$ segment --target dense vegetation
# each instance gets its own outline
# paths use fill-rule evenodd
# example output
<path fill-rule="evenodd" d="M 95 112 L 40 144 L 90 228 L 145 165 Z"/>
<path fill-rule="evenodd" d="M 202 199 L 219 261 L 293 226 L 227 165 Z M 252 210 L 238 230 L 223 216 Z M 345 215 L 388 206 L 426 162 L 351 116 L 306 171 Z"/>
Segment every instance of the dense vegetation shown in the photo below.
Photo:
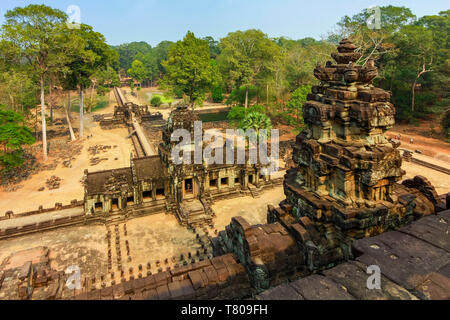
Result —
<path fill-rule="evenodd" d="M 318 41 L 312 38 L 293 40 L 282 37 L 272 39 L 259 30 L 236 31 L 217 41 L 210 37 L 198 39 L 189 31 L 183 40 L 171 45 L 167 41 L 154 48 L 143 42 L 123 45 L 117 48 L 121 58 L 121 66 L 124 70 L 135 61 L 147 62 L 143 71 L 140 64 L 130 69 L 128 74 L 138 80 L 159 81 L 179 98 L 185 95 L 190 103 L 200 105 L 206 97 L 214 102 L 225 102 L 234 106 L 264 105 L 264 113 L 275 119 L 285 121 L 298 128 L 302 128 L 301 107 L 311 86 L 317 83 L 312 71 L 317 63 L 324 63 L 330 59 L 330 54 L 342 38 L 350 38 L 359 48 L 363 55 L 358 64 L 364 64 L 370 59 L 375 59 L 381 75 L 374 81 L 376 85 L 393 92 L 393 102 L 397 109 L 397 119 L 416 124 L 418 119 L 433 116 L 436 121 L 445 124 L 443 117 L 449 105 L 448 95 L 450 62 L 448 41 L 449 11 L 418 18 L 406 7 L 385 6 L 381 8 L 381 28 L 372 30 L 367 25 L 370 13 L 365 11 L 350 17 L 345 15 L 337 24 L 336 31 L 330 33 L 326 40 Z M 210 65 L 205 62 L 209 53 Z M 443 128 L 446 133 L 449 128 Z M 186 84 L 192 85 L 187 89 Z"/>
<path fill-rule="evenodd" d="M 85 94 L 87 88 L 103 96 L 111 87 L 120 85 L 119 75 L 128 76 L 145 86 L 159 85 L 165 92 L 163 96 L 154 96 L 151 104 L 156 106 L 176 98 L 182 98 L 193 107 L 200 106 L 207 100 L 233 106 L 228 118 L 238 127 L 270 128 L 274 122 L 282 121 L 301 131 L 303 124 L 301 108 L 312 85 L 317 84 L 312 72 L 317 63 L 326 63 L 341 38 L 349 37 L 363 54 L 358 64 L 364 64 L 370 59 L 374 59 L 381 72 L 375 84 L 392 92 L 398 119 L 415 124 L 420 118 L 431 117 L 442 126 L 443 132 L 449 135 L 449 92 L 450 60 L 448 39 L 449 21 L 449 10 L 433 15 L 418 18 L 407 7 L 381 6 L 381 28 L 372 30 L 367 24 L 370 13 L 365 11 L 350 17 L 345 15 L 337 24 L 336 31 L 330 33 L 327 39 L 319 41 L 312 38 L 294 40 L 283 37 L 270 38 L 260 30 L 233 31 L 219 41 L 211 37 L 198 38 L 190 31 L 178 42 L 164 41 L 153 47 L 145 42 L 135 42 L 114 46 L 107 45 L 105 37 L 86 24 L 74 29 L 66 24 L 67 15 L 59 10 L 43 5 L 30 5 L 7 11 L 0 35 L 0 102 L 3 112 L 15 112 L 6 116 L 15 120 L 1 123 L 3 149 L 1 155 L 3 163 L 13 166 L 20 163 L 21 145 L 33 142 L 25 128 L 34 122 L 35 133 L 39 114 L 41 119 L 44 159 L 47 155 L 46 140 L 46 123 L 52 120 L 52 111 L 59 98 L 68 93 L 67 120 L 71 119 L 70 90 L 77 90 L 79 96 L 76 108 L 80 113 L 81 129 L 84 112 L 90 112 L 105 101 Z M 12 161 L 8 160 L 9 155 L 17 155 Z M 72 140 L 76 138 L 70 126 Z M 78 136 L 83 137 L 83 129 Z M 13 144 L 6 139 L 14 139 Z"/>
<path fill-rule="evenodd" d="M 0 86 L 0 102 L 9 113 L 2 114 L 10 120 L 0 123 L 3 142 L 5 147 L 1 156 L 6 167 L 20 165 L 21 144 L 27 144 L 31 142 L 29 129 L 25 125 L 27 120 L 34 118 L 36 131 L 38 115 L 38 102 L 40 107 L 43 149 L 43 157 L 47 161 L 47 150 L 46 127 L 48 121 L 52 122 L 52 108 L 64 91 L 78 90 L 79 94 L 80 129 L 78 137 L 83 138 L 84 93 L 87 88 L 96 88 L 100 94 L 104 94 L 107 86 L 118 85 L 119 80 L 117 72 L 119 55 L 106 44 L 105 37 L 88 25 L 82 24 L 76 27 L 67 24 L 67 15 L 62 11 L 43 5 L 30 5 L 23 8 L 18 7 L 5 13 L 5 23 L 1 26 L 0 45 L 0 77 L 3 81 Z M 93 97 L 87 98 L 89 110 L 95 105 Z M 70 102 L 66 110 L 67 119 L 69 123 Z M 71 138 L 76 138 L 70 125 Z M 47 108 L 50 108 L 50 117 L 48 117 Z M 31 114 L 35 108 L 35 117 Z"/>

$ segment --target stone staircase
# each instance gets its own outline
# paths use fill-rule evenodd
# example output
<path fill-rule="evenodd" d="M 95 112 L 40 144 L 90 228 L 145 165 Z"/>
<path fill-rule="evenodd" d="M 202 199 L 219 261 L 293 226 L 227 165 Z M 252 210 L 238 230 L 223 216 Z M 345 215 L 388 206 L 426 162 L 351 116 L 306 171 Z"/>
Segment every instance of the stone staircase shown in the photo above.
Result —
<path fill-rule="evenodd" d="M 175 211 L 177 217 L 179 221 L 182 225 L 199 226 L 212 223 L 213 212 L 206 200 L 205 202 L 198 199 L 190 199 L 188 200 L 184 200 L 180 203 L 178 205 Z"/>
<path fill-rule="evenodd" d="M 248 188 L 252 197 L 255 198 L 260 198 L 261 196 L 260 194 L 261 188 L 257 188 L 257 187 L 251 184 L 250 185 L 249 183 Z"/>

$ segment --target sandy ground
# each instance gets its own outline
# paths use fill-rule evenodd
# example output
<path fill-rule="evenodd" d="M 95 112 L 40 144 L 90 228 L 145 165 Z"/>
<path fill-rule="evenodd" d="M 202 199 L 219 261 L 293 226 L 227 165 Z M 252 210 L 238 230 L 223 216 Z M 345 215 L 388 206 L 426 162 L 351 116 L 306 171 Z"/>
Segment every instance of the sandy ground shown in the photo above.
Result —
<path fill-rule="evenodd" d="M 13 240 L 0 240 L 0 270 L 6 270 L 19 267 L 31 259 L 30 255 L 40 253 L 42 247 L 47 247 L 49 251 L 50 266 L 53 270 L 62 271 L 74 264 L 80 268 L 82 279 L 87 278 L 90 285 L 100 288 L 101 284 L 100 277 L 104 276 L 104 283 L 111 285 L 112 280 L 120 281 L 121 273 L 118 262 L 118 249 L 120 249 L 121 267 L 124 272 L 122 278 L 129 279 L 131 275 L 137 277 L 140 272 L 144 277 L 148 271 L 153 273 L 187 263 L 192 259 L 196 261 L 207 258 L 212 253 L 209 243 L 206 247 L 209 252 L 205 253 L 196 237 L 197 232 L 206 243 L 204 230 L 190 231 L 177 223 L 175 216 L 162 213 L 133 219 L 125 223 L 118 224 L 117 232 L 114 225 L 104 226 L 95 225 L 68 227 L 55 230 L 18 237 Z M 282 187 L 278 187 L 261 193 L 261 198 L 255 199 L 248 197 L 219 201 L 213 206 L 217 216 L 214 221 L 214 229 L 220 230 L 230 223 L 232 217 L 241 215 L 251 224 L 259 224 L 266 223 L 267 204 L 271 203 L 277 205 L 284 197 Z M 14 284 L 0 288 L 0 299 L 6 299 L 17 298 L 17 290 Z M 111 230 L 111 254 L 112 268 L 108 270 L 108 246 L 107 231 Z M 64 289 L 63 298 L 71 296 L 74 292 Z M 17 279 L 5 279 L 9 284 Z M 209 234 L 213 236 L 213 229 L 208 229 Z M 119 245 L 115 242 L 117 234 Z M 97 280 L 92 284 L 93 276 Z M 143 271 L 138 271 L 141 264 Z M 201 253 L 197 257 L 197 249 Z M 126 247 L 128 241 L 129 253 Z M 246 206 L 241 206 L 244 201 Z M 150 262 L 150 268 L 146 267 Z"/>
<path fill-rule="evenodd" d="M 106 230 L 105 226 L 101 226 L 89 225 L 90 226 L 69 227 L 46 232 L 33 234 L 16 238 L 12 241 L 8 240 L 4 240 L 0 241 L 0 265 L 3 261 L 3 268 L 6 270 L 11 267 L 22 265 L 29 260 L 29 255 L 24 255 L 22 250 L 28 250 L 43 246 L 49 248 L 49 253 L 50 265 L 53 270 L 60 271 L 65 271 L 69 266 L 76 265 L 81 269 L 81 278 L 85 278 L 99 277 L 107 272 L 107 251 Z M 0 291 L 0 299 L 17 299 L 17 286 L 3 285 Z M 19 279 L 13 278 L 4 280 L 6 284 L 11 284 L 8 282 L 17 282 Z M 63 297 L 67 297 L 72 294 L 66 289 Z M 14 265 L 10 264 L 14 261 Z"/>
<path fill-rule="evenodd" d="M 410 179 L 415 177 L 413 176 L 421 175 L 427 178 L 432 184 L 435 188 L 438 195 L 445 194 L 450 192 L 450 176 L 444 173 L 431 169 L 424 167 L 414 163 L 403 161 L 402 167 L 406 172 L 404 179 Z"/>
<path fill-rule="evenodd" d="M 72 199 L 82 200 L 84 196 L 84 188 L 80 182 L 86 168 L 90 171 L 98 171 L 130 166 L 130 153 L 135 151 L 130 139 L 125 139 L 128 135 L 127 129 L 121 128 L 110 130 L 102 130 L 95 122 L 91 121 L 91 115 L 86 115 L 85 120 L 85 137 L 92 134 L 92 138 L 84 139 L 82 152 L 71 162 L 72 168 L 65 167 L 61 162 L 54 171 L 42 171 L 37 174 L 32 176 L 27 180 L 22 182 L 23 187 L 14 192 L 10 192 L 0 191 L 0 214 L 4 214 L 8 210 L 19 213 L 38 209 L 40 204 L 45 208 L 53 207 L 58 202 L 64 205 L 69 204 Z M 46 190 L 39 192 L 38 189 L 44 186 L 47 179 L 54 175 L 62 179 L 59 189 L 53 190 Z M 107 145 L 112 147 L 107 152 L 101 153 L 94 156 L 90 155 L 88 151 L 89 147 L 97 145 Z M 103 161 L 94 166 L 90 166 L 90 157 L 108 158 L 108 160 Z M 76 113 L 71 113 L 74 119 L 73 124 L 75 128 L 79 127 L 79 119 Z M 71 144 L 80 143 L 77 141 L 73 142 L 69 142 L 70 138 L 67 143 Z M 105 113 L 109 112 L 104 109 L 99 113 Z M 62 115 L 57 115 L 56 118 L 62 117 Z"/>
<path fill-rule="evenodd" d="M 392 129 L 387 132 L 387 136 L 393 137 L 401 135 L 401 144 L 400 148 L 411 150 L 419 150 L 425 155 L 432 157 L 436 159 L 450 163 L 450 144 L 441 139 L 433 138 L 439 133 L 433 133 L 439 131 L 438 125 L 434 122 L 430 121 L 422 121 L 418 127 L 410 125 L 396 124 Z M 411 138 L 413 139 L 413 143 L 411 145 Z"/>
<path fill-rule="evenodd" d="M 216 214 L 216 217 L 214 221 L 215 227 L 219 230 L 223 230 L 226 225 L 230 224 L 232 218 L 236 216 L 241 216 L 245 218 L 250 225 L 267 223 L 267 206 L 270 204 L 277 206 L 285 197 L 282 186 L 278 186 L 278 187 L 262 192 L 260 198 L 254 198 L 249 196 L 233 199 L 219 201 L 212 205 L 212 208 Z"/>

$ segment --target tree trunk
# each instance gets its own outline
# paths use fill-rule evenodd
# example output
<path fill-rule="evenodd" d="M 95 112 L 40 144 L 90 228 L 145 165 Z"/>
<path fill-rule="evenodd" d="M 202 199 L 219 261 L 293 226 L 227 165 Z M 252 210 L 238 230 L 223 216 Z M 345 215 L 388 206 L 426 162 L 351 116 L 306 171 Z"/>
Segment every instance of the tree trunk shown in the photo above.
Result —
<path fill-rule="evenodd" d="M 89 109 L 89 113 L 92 113 L 93 97 L 93 95 L 95 84 L 94 82 L 91 89 L 90 100 Z"/>
<path fill-rule="evenodd" d="M 69 108 L 65 108 L 66 117 L 68 125 L 71 138 L 72 141 L 75 141 L 76 139 L 71 123 L 69 116 L 68 110 L 70 110 Z M 70 94 L 69 95 L 70 97 Z"/>
<path fill-rule="evenodd" d="M 52 86 L 50 82 L 49 89 L 49 99 L 48 103 L 50 108 L 50 115 L 51 125 L 53 122 L 53 108 L 52 97 L 53 99 L 52 94 Z"/>
<path fill-rule="evenodd" d="M 45 109 L 45 105 L 44 80 L 44 76 L 42 73 L 40 77 L 41 95 L 41 108 L 42 128 L 42 135 L 43 151 L 43 155 L 44 161 L 48 161 L 47 146 L 46 128 Z"/>
<path fill-rule="evenodd" d="M 36 105 L 35 112 L 35 139 L 38 140 L 37 131 L 37 124 L 38 112 L 38 108 Z"/>
<path fill-rule="evenodd" d="M 248 97 L 249 89 L 247 85 L 246 87 L 245 102 L 245 109 L 247 109 L 248 105 Z"/>
<path fill-rule="evenodd" d="M 68 101 L 67 108 L 70 113 L 71 107 L 71 99 L 70 90 L 68 90 Z"/>
<path fill-rule="evenodd" d="M 83 129 L 84 125 L 83 120 L 84 107 L 83 100 L 83 90 L 81 85 L 80 84 L 79 93 L 79 102 L 80 120 L 80 124 L 79 135 L 80 141 L 83 137 Z"/>
<path fill-rule="evenodd" d="M 415 108 L 415 94 L 416 80 L 415 80 L 412 86 L 412 99 L 411 106 L 411 110 L 414 114 Z"/>

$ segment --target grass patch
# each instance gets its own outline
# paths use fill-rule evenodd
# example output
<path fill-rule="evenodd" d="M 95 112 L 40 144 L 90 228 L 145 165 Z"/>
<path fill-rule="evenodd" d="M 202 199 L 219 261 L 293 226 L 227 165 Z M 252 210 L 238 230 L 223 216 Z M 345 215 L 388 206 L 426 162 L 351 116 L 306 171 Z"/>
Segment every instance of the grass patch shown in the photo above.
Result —
<path fill-rule="evenodd" d="M 105 97 L 105 99 L 101 99 L 97 104 L 97 105 L 92 108 L 92 112 L 100 110 L 104 108 L 108 105 L 108 101 L 106 99 Z"/>
<path fill-rule="evenodd" d="M 174 99 L 172 98 L 167 98 L 160 94 L 154 94 L 153 93 L 152 98 L 155 97 L 160 97 L 162 104 L 166 104 L 173 103 Z M 149 102 L 151 100 L 150 98 Z"/>
<path fill-rule="evenodd" d="M 107 107 L 108 103 L 106 96 L 100 96 L 102 97 L 98 97 L 96 102 L 95 103 L 92 107 L 91 111 L 94 112 L 102 109 L 106 107 Z M 71 105 L 71 111 L 74 112 L 79 112 L 79 98 L 72 100 Z M 88 102 L 87 104 L 85 100 L 84 108 L 87 109 L 88 109 Z"/>
<path fill-rule="evenodd" d="M 227 114 L 228 116 L 228 111 L 225 111 L 223 112 L 210 113 L 200 114 L 198 115 L 201 121 L 206 123 L 207 122 L 227 121 L 228 121 Z"/>

